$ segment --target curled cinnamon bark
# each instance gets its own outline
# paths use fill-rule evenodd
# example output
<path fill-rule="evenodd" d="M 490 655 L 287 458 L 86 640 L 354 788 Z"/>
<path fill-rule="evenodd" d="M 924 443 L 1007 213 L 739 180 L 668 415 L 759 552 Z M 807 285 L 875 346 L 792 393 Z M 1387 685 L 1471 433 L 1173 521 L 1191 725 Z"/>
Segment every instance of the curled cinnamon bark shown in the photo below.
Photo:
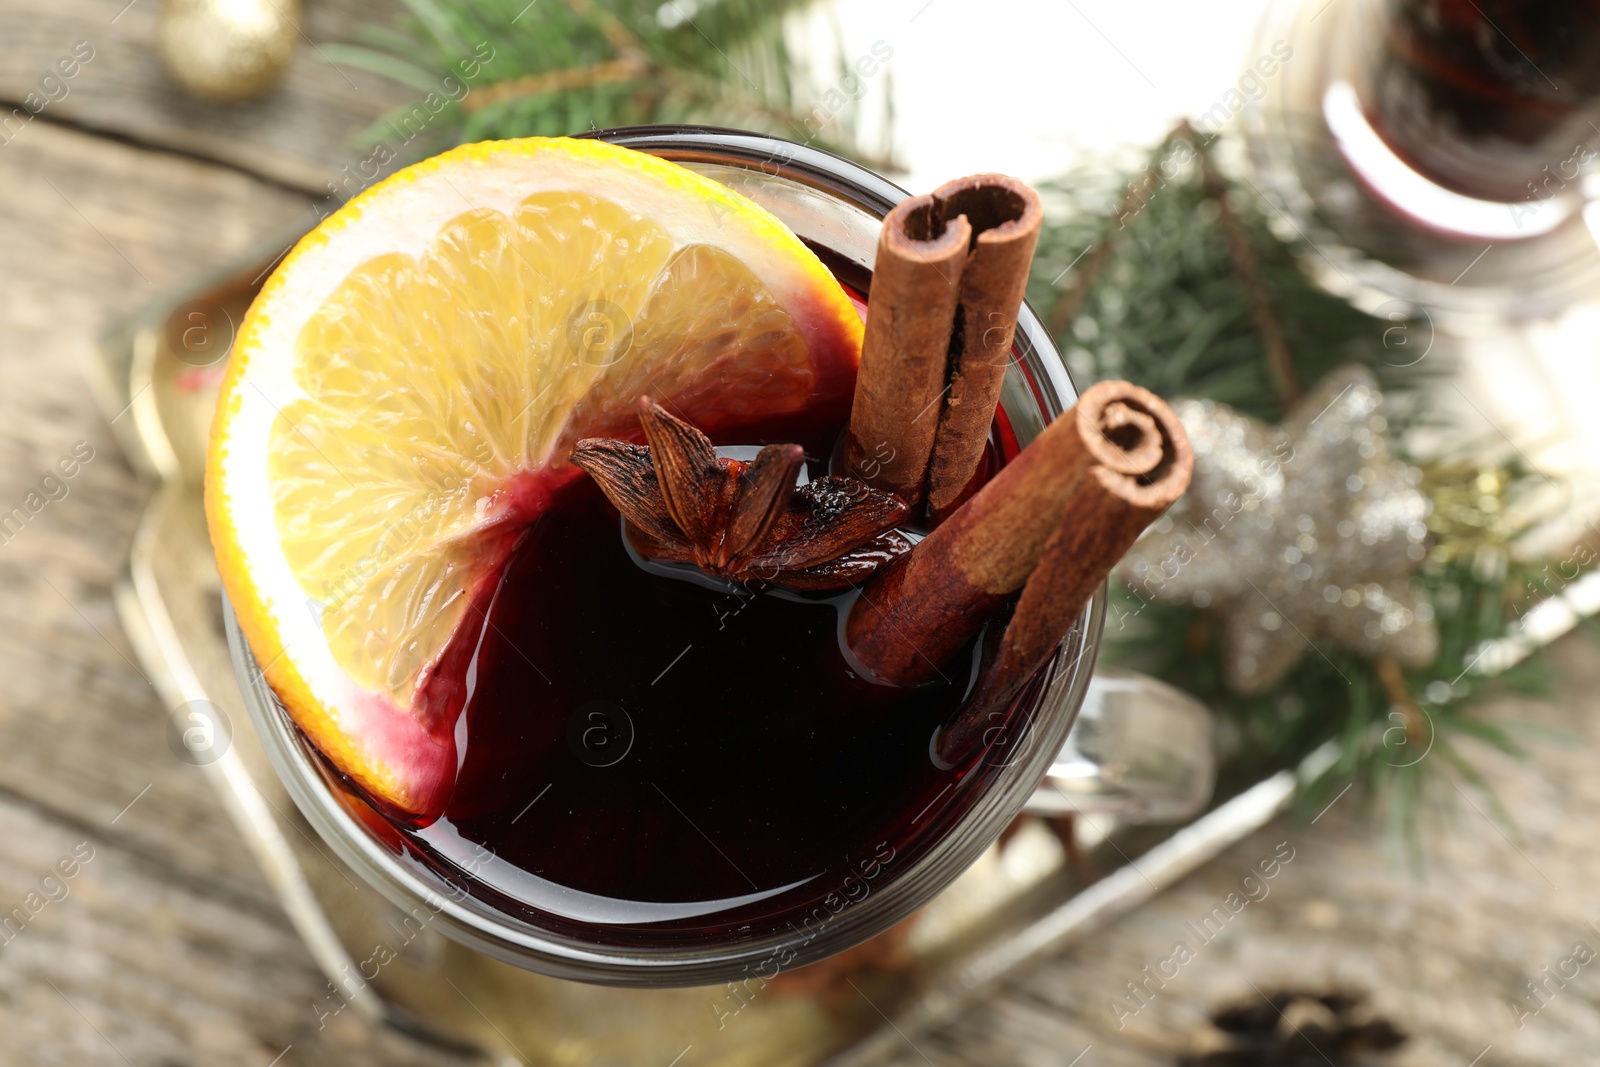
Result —
<path fill-rule="evenodd" d="M 1194 456 L 1181 424 L 1165 402 L 1141 387 L 1113 380 L 1087 389 L 1074 408 L 1055 420 L 1023 452 L 900 561 L 866 584 L 847 622 L 846 640 L 859 663 L 881 682 L 913 686 L 933 677 L 1011 595 L 1024 590 L 998 655 L 969 711 L 983 713 L 1010 699 L 1057 645 L 1094 592 L 1141 531 L 1187 489 Z"/>
<path fill-rule="evenodd" d="M 932 522 L 942 522 L 959 502 L 981 462 L 1011 354 L 1016 324 L 1043 218 L 1043 206 L 1036 192 L 1016 179 L 996 174 L 983 174 L 946 183 L 933 194 L 943 204 L 946 216 L 964 215 L 975 232 L 970 253 L 962 274 L 959 301 L 952 333 L 948 386 L 928 473 L 928 508 Z"/>
<path fill-rule="evenodd" d="M 880 238 L 847 447 L 850 473 L 878 488 L 893 492 L 915 506 L 927 499 L 934 522 L 942 519 L 960 499 L 980 464 L 1009 358 L 1016 322 L 1043 213 L 1037 193 L 1014 178 L 986 173 L 949 182 L 930 194 L 905 200 L 886 216 Z"/>
<path fill-rule="evenodd" d="M 927 471 L 939 423 L 961 275 L 971 238 L 971 226 L 961 216 L 947 222 L 937 199 L 927 194 L 901 202 L 884 218 L 873 275 L 864 338 L 847 441 L 847 461 L 850 474 L 875 488 L 896 494 L 914 508 L 924 500 Z"/>

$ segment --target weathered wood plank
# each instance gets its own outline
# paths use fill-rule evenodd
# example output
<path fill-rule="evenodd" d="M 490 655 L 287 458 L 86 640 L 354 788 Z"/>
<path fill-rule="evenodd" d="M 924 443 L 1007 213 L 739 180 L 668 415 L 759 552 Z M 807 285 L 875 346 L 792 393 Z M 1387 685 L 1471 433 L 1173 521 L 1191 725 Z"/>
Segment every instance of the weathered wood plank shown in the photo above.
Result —
<path fill-rule="evenodd" d="M 266 1065 L 453 1065 L 462 1061 L 435 1053 L 426 1054 L 375 1034 L 350 1012 L 320 1022 L 315 1007 L 326 983 L 283 918 L 238 907 L 170 880 L 161 868 L 88 828 L 63 824 L 12 802 L 0 804 L 0 965 L 0 1061 L 18 1064 Z"/>
<path fill-rule="evenodd" d="M 112 831 L 183 875 L 212 882 L 268 905 L 271 897 L 200 772 L 180 762 L 166 746 L 166 710 L 149 686 L 117 621 L 111 596 L 147 491 L 135 481 L 87 390 L 85 373 L 97 335 L 115 318 L 248 247 L 305 211 L 305 200 L 230 171 L 38 124 L 0 152 L 0 318 L 8 327 L 0 338 L 0 513 L 42 502 L 23 527 L 0 530 L 0 679 L 0 780 L 11 793 L 67 820 L 103 826 L 148 785 L 149 790 Z M 61 458 L 78 461 L 75 476 L 61 479 Z"/>
<path fill-rule="evenodd" d="M 26 103 L 30 92 L 45 103 L 41 116 L 222 162 L 309 191 L 317 190 L 345 164 L 357 158 L 349 139 L 393 106 L 420 95 L 374 75 L 332 65 L 317 49 L 319 43 L 350 39 L 361 23 L 386 24 L 400 8 L 387 0 L 342 0 L 336 4 L 307 3 L 295 57 L 281 84 L 263 99 L 230 106 L 214 105 L 189 96 L 165 73 L 155 42 L 161 0 L 12 0 L 0 8 L 0 91 L 0 115 Z M 40 86 L 61 59 L 74 59 L 73 45 L 81 40 L 93 54 L 70 78 Z M 13 126 L 0 128 L 0 142 L 13 135 L 22 144 L 40 123 L 12 114 Z"/>

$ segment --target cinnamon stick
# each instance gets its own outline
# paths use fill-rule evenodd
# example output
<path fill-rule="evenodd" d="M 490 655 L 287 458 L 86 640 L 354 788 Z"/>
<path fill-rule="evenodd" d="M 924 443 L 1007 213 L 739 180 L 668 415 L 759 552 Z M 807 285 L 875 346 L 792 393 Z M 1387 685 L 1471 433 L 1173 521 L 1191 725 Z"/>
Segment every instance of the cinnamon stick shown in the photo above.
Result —
<path fill-rule="evenodd" d="M 998 174 L 983 174 L 948 182 L 933 193 L 948 217 L 965 216 L 974 231 L 971 251 L 961 275 L 960 296 L 952 331 L 948 384 L 928 474 L 928 509 L 932 522 L 942 522 L 957 505 L 981 462 L 1011 354 L 1015 328 L 1044 214 L 1039 194 L 1018 180 Z"/>
<path fill-rule="evenodd" d="M 1101 427 L 1110 439 L 1142 442 L 1124 453 L 1130 462 L 1120 470 L 1107 464 L 1089 469 L 1090 490 L 1098 498 L 1090 516 L 1076 517 L 1072 507 L 1045 545 L 1040 560 L 1024 586 L 997 653 L 985 671 L 976 692 L 955 721 L 942 732 L 938 746 L 939 757 L 953 764 L 972 752 L 1033 675 L 1048 660 L 1079 617 L 1086 603 L 1143 531 L 1187 489 L 1194 458 L 1181 425 L 1165 403 L 1156 411 L 1109 405 Z M 1154 469 L 1142 474 L 1148 447 L 1161 450 Z M 1170 440 L 1182 447 L 1168 450 L 1161 442 Z"/>
<path fill-rule="evenodd" d="M 847 447 L 850 473 L 917 506 L 927 498 L 935 521 L 944 518 L 973 478 L 983 453 L 1009 359 L 1016 322 L 1043 214 L 1038 195 L 1023 183 L 1003 175 L 983 174 L 948 182 L 932 193 L 903 201 L 886 218 L 881 231 Z"/>
<path fill-rule="evenodd" d="M 937 200 L 929 194 L 902 201 L 886 217 L 881 229 L 847 442 L 847 463 L 851 474 L 875 488 L 895 493 L 914 508 L 924 499 L 927 470 L 939 421 L 941 397 L 946 383 L 951 327 L 955 316 L 961 275 L 971 238 L 971 228 L 965 217 L 947 221 Z"/>
<path fill-rule="evenodd" d="M 1010 698 L 1056 646 L 1086 602 L 1141 531 L 1187 489 L 1194 456 L 1180 422 L 1165 403 L 1145 389 L 1114 380 L 1092 386 L 1017 457 L 905 557 L 867 583 L 846 624 L 846 641 L 862 668 L 878 681 L 907 687 L 932 679 L 1003 603 L 1021 589 L 1024 593 L 978 696 L 986 702 Z"/>

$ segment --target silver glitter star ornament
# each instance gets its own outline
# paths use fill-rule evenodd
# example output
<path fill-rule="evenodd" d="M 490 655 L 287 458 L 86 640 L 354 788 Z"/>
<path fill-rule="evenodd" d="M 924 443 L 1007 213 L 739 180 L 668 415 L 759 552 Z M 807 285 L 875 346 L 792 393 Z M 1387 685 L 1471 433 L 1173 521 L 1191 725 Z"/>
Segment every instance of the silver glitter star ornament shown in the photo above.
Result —
<path fill-rule="evenodd" d="M 1252 694 L 1272 688 L 1307 654 L 1324 656 L 1332 646 L 1420 668 L 1435 659 L 1438 642 L 1431 606 L 1412 586 L 1412 578 L 1424 557 L 1429 501 L 1419 489 L 1420 471 L 1389 456 L 1382 394 L 1370 370 L 1352 364 L 1330 372 L 1277 429 L 1211 401 L 1185 400 L 1173 405 L 1195 448 L 1195 471 L 1189 492 L 1138 541 L 1116 572 L 1142 602 L 1153 600 L 1212 608 L 1220 618 L 1227 680 L 1236 691 Z"/>

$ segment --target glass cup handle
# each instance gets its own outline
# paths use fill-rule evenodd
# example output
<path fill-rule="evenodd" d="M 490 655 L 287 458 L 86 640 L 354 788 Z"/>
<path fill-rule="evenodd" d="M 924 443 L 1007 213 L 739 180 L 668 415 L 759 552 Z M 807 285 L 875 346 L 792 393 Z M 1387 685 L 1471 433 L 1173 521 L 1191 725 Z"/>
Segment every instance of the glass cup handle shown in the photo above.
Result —
<path fill-rule="evenodd" d="M 1030 813 L 1052 816 L 1079 814 L 1112 815 L 1129 823 L 1179 822 L 1199 812 L 1212 797 L 1217 767 L 1214 720 L 1209 709 L 1196 698 L 1162 682 L 1128 670 L 1101 667 L 1094 672 L 1077 719 L 1050 770 L 1024 809 Z"/>

